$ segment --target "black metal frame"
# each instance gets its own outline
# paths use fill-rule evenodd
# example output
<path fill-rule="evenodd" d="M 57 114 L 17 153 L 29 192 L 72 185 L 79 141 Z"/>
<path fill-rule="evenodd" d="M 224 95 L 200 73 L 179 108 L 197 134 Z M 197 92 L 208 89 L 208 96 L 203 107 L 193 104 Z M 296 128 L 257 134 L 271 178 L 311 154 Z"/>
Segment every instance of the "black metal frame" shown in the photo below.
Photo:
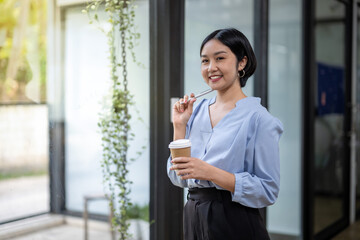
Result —
<path fill-rule="evenodd" d="M 49 165 L 50 199 L 50 212 L 61 214 L 67 214 L 66 208 L 65 173 L 65 123 L 63 118 L 55 120 L 54 121 L 52 115 L 51 117 L 52 112 L 58 112 L 59 108 L 61 108 L 61 112 L 64 112 L 64 107 L 62 103 L 60 106 L 56 105 L 49 105 Z M 59 39 L 61 47 L 61 49 L 64 49 L 65 36 L 64 35 L 64 15 L 65 9 L 60 9 L 60 15 L 51 20 L 57 22 L 56 18 L 60 17 L 59 25 L 61 34 L 60 33 L 61 38 Z M 63 79 L 64 67 L 62 63 L 58 66 L 60 69 L 61 79 Z M 63 97 L 64 91 L 63 83 L 61 83 L 61 89 L 57 89 Z M 60 51 L 62 52 L 60 58 L 62 62 L 64 58 L 64 51 Z"/>
<path fill-rule="evenodd" d="M 257 69 L 254 75 L 254 96 L 261 98 L 261 104 L 266 108 L 268 108 L 268 53 L 269 17 L 269 0 L 255 0 L 254 3 L 254 51 L 256 56 L 257 62 Z M 266 224 L 266 215 L 267 211 L 266 207 L 259 210 Z"/>
<path fill-rule="evenodd" d="M 351 160 L 351 140 L 352 114 L 352 90 L 353 66 L 352 62 L 353 50 L 353 46 L 352 41 L 354 32 L 353 31 L 353 0 L 348 0 L 346 4 L 345 22 L 346 26 L 345 35 L 345 64 L 346 68 L 345 73 L 345 105 L 344 132 L 345 134 L 343 146 L 345 152 L 344 157 L 345 159 L 343 169 L 343 179 L 344 177 L 343 188 L 345 193 L 344 196 L 344 200 L 345 204 L 343 210 L 345 214 L 345 219 L 343 223 L 343 229 L 349 225 L 350 219 L 350 188 L 351 176 L 350 172 Z"/>
<path fill-rule="evenodd" d="M 150 226 L 150 239 L 155 240 L 178 240 L 182 239 L 183 189 L 173 186 L 167 176 L 166 166 L 169 155 L 168 145 L 172 138 L 172 125 L 170 122 L 170 98 L 183 96 L 184 42 L 184 0 L 177 1 L 157 0 L 150 0 L 150 104 L 150 200 L 150 220 L 154 221 Z"/>
<path fill-rule="evenodd" d="M 50 212 L 48 211 L 44 212 L 40 212 L 35 214 L 28 215 L 21 217 L 13 219 L 10 219 L 5 221 L 1 221 L 0 224 L 0 225 L 10 223 L 19 221 L 35 217 L 47 214 Z"/>
<path fill-rule="evenodd" d="M 314 49 L 314 33 L 315 5 L 314 0 L 303 0 L 302 9 L 302 19 L 303 23 L 302 28 L 302 47 L 303 51 L 302 64 L 302 141 L 302 162 L 301 166 L 302 172 L 301 171 L 302 187 L 302 201 L 301 206 L 303 214 L 302 217 L 302 227 L 303 239 L 313 239 L 314 210 L 313 197 L 312 193 L 314 192 L 313 184 L 314 178 L 314 127 L 315 111 L 314 107 L 315 97 L 315 88 L 314 84 L 315 74 L 314 68 L 315 64 Z"/>
<path fill-rule="evenodd" d="M 65 148 L 65 130 L 63 122 L 53 122 L 49 121 L 49 133 L 50 159 L 49 166 L 50 188 L 50 212 L 57 213 L 63 213 L 65 210 Z"/>
<path fill-rule="evenodd" d="M 261 97 L 261 102 L 264 107 L 268 108 L 268 52 L 269 18 L 269 0 L 255 0 L 254 3 L 254 51 L 256 56 L 257 62 L 257 69 L 254 75 L 254 96 Z"/>

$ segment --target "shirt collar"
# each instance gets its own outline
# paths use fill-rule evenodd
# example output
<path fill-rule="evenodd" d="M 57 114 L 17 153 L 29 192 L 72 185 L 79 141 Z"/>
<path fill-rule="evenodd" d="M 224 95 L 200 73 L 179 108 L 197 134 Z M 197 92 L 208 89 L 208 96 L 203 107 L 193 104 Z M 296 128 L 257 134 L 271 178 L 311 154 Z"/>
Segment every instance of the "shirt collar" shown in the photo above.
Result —
<path fill-rule="evenodd" d="M 249 96 L 248 97 L 241 99 L 236 102 L 236 107 L 237 107 L 243 104 L 248 102 L 252 102 L 256 104 L 260 104 L 261 100 L 261 98 Z M 209 101 L 209 105 L 214 104 L 216 100 L 216 96 L 212 97 Z"/>

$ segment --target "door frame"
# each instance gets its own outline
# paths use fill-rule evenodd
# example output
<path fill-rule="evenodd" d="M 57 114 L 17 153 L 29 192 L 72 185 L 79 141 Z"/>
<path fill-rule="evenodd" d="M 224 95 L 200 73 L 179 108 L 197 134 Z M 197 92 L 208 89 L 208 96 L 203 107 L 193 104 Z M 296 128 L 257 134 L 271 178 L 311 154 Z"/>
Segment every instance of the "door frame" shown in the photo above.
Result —
<path fill-rule="evenodd" d="M 327 227 L 315 235 L 314 232 L 314 193 L 315 167 L 314 163 L 315 145 L 314 132 L 315 114 L 315 110 L 314 106 L 316 93 L 316 81 L 315 42 L 315 3 L 311 0 L 303 0 L 303 47 L 304 51 L 303 60 L 303 84 L 302 88 L 303 104 L 303 120 L 303 129 L 302 144 L 303 148 L 302 155 L 302 207 L 303 211 L 302 224 L 303 239 L 328 239 L 334 236 L 348 226 L 350 222 L 350 184 L 351 180 L 350 163 L 350 137 L 352 121 L 352 93 L 351 89 L 353 76 L 353 33 L 353 8 L 355 0 L 340 1 L 346 6 L 345 21 L 345 64 L 346 68 L 344 81 L 345 87 L 344 126 L 343 131 L 345 135 L 343 145 L 344 149 L 343 176 L 343 188 L 344 192 L 343 197 L 343 217 Z"/>

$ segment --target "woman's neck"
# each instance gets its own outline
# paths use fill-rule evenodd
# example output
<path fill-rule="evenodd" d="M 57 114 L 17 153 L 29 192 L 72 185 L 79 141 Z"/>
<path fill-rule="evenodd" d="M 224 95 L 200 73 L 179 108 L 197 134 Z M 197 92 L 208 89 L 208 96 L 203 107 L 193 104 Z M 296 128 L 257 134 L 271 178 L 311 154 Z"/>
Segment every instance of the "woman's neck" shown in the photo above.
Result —
<path fill-rule="evenodd" d="M 222 105 L 227 105 L 229 104 L 234 105 L 240 100 L 247 97 L 242 90 L 243 89 L 239 86 L 233 85 L 233 86 L 223 91 L 217 91 L 216 103 Z"/>

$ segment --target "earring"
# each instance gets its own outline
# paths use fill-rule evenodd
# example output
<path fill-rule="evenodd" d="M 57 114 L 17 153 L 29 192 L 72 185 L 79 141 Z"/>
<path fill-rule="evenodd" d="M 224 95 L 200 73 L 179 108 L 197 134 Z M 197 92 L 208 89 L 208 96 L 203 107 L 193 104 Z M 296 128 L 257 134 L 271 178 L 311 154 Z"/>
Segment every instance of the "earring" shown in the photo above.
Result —
<path fill-rule="evenodd" d="M 245 72 L 244 69 L 241 70 L 243 73 L 241 76 L 239 71 L 238 73 L 238 77 L 241 78 L 245 76 Z"/>

